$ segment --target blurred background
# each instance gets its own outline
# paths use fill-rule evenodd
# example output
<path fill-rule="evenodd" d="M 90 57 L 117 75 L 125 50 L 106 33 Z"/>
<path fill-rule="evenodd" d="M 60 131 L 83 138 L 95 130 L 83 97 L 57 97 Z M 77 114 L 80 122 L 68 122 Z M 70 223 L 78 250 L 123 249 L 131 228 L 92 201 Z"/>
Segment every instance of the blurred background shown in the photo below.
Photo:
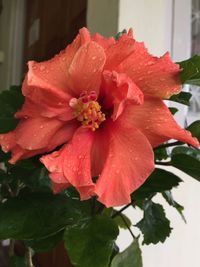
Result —
<path fill-rule="evenodd" d="M 12 85 L 20 84 L 27 69 L 26 62 L 31 59 L 42 61 L 50 58 L 71 42 L 78 32 L 79 28 L 86 26 L 93 32 L 98 32 L 106 36 L 114 35 L 121 30 L 132 27 L 137 40 L 144 41 L 150 52 L 159 57 L 168 50 L 175 62 L 189 58 L 191 55 L 200 54 L 200 0 L 77 0 L 0 0 L 0 90 L 8 89 Z M 168 240 L 163 244 L 157 245 L 143 246 L 143 253 L 144 267 L 166 267 L 170 266 L 193 267 L 199 267 L 199 254 L 200 232 L 199 228 L 200 212 L 200 184 L 194 180 L 184 175 L 184 182 L 174 194 L 178 202 L 185 206 L 185 216 L 187 220 L 187 225 L 182 221 L 176 212 L 166 207 L 167 216 L 171 219 L 174 230 Z M 176 117 L 179 123 L 184 126 L 200 118 L 200 89 L 193 87 L 185 87 L 184 90 L 194 92 L 190 108 L 179 106 L 180 110 Z M 122 231 L 118 243 L 121 249 L 128 246 L 131 240 L 128 232 Z M 137 222 L 140 215 L 139 211 L 128 210 L 127 214 L 132 218 L 133 224 Z M 7 267 L 1 260 L 0 267 Z"/>

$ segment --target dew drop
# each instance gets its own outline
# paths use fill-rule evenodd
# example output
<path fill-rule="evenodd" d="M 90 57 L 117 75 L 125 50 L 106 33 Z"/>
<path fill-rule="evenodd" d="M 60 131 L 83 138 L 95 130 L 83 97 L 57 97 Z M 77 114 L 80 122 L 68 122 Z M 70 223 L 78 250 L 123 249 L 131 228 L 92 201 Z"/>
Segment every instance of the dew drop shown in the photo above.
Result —
<path fill-rule="evenodd" d="M 77 170 L 74 166 L 72 170 L 75 172 L 77 171 Z"/>
<path fill-rule="evenodd" d="M 120 170 L 118 168 L 116 171 L 116 174 L 119 174 Z"/>
<path fill-rule="evenodd" d="M 43 71 L 47 68 L 43 65 L 41 65 L 40 68 L 41 71 Z"/>

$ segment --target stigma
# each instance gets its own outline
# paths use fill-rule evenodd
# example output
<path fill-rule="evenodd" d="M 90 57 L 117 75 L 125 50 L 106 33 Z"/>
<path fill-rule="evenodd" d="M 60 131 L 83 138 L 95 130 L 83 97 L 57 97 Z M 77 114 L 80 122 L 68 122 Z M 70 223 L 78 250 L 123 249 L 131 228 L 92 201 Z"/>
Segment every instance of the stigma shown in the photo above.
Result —
<path fill-rule="evenodd" d="M 90 128 L 91 128 L 92 132 L 99 128 L 100 124 L 104 121 L 105 121 L 105 114 L 101 111 L 101 107 L 97 101 L 96 102 L 97 98 L 96 92 L 92 91 L 88 93 L 86 92 L 81 93 L 80 97 L 78 98 L 72 98 L 69 103 L 70 106 L 74 109 L 74 113 L 73 114 L 76 119 L 81 122 L 83 126 Z"/>

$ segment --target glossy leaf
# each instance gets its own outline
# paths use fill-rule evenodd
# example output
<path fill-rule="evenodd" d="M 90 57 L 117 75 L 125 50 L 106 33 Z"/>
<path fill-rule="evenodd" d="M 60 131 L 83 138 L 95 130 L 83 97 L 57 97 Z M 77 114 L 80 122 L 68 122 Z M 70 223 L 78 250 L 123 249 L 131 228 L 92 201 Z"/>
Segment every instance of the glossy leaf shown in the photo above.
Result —
<path fill-rule="evenodd" d="M 122 35 L 127 33 L 127 30 L 125 28 L 123 31 L 119 32 L 115 35 L 115 40 L 119 40 L 119 39 Z"/>
<path fill-rule="evenodd" d="M 72 226 L 66 228 L 64 240 L 65 240 L 65 246 L 68 254 L 72 263 L 73 264 L 78 267 L 107 267 L 110 261 L 110 258 L 113 250 L 114 242 L 118 235 L 118 228 L 114 221 L 110 218 L 103 215 L 99 215 L 88 220 L 82 223 L 76 224 Z"/>
<path fill-rule="evenodd" d="M 4 153 L 1 149 L 0 147 L 0 162 L 4 162 L 8 160 L 10 157 L 10 153 Z"/>
<path fill-rule="evenodd" d="M 172 150 L 172 155 L 171 162 L 172 166 L 176 167 L 177 168 L 191 176 L 197 180 L 200 181 L 200 151 L 192 148 L 182 147 L 177 147 Z"/>
<path fill-rule="evenodd" d="M 189 130 L 192 134 L 192 136 L 196 137 L 199 141 L 200 143 L 200 120 L 194 122 L 190 125 L 189 126 L 188 128 L 187 126 L 187 130 Z"/>
<path fill-rule="evenodd" d="M 168 158 L 168 156 L 167 149 L 163 147 L 164 148 L 158 148 L 154 149 L 154 154 L 155 160 L 160 160 L 158 161 L 163 160 Z"/>
<path fill-rule="evenodd" d="M 8 200 L 4 203 L 0 205 L 0 239 L 5 239 L 9 238 L 18 239 L 39 239 L 53 234 L 61 230 L 67 226 L 65 225 L 73 224 L 87 216 L 87 211 L 88 213 L 86 202 L 77 201 L 70 199 L 63 195 L 53 195 L 49 193 L 43 193 L 30 193 L 27 195 L 22 195 Z"/>
<path fill-rule="evenodd" d="M 140 249 L 139 244 L 137 240 L 134 240 L 132 244 L 126 249 L 122 252 L 116 255 L 113 260 L 111 264 L 111 267 L 141 267 L 143 266 L 142 261 L 142 254 Z"/>
<path fill-rule="evenodd" d="M 0 183 L 1 183 L 9 178 L 8 177 L 8 176 L 5 171 L 0 169 Z"/>
<path fill-rule="evenodd" d="M 25 244 L 29 247 L 30 247 L 37 253 L 42 252 L 46 252 L 51 250 L 56 247 L 57 244 L 62 241 L 63 237 L 63 231 L 61 231 L 57 233 L 42 239 L 37 239 L 25 241 Z"/>
<path fill-rule="evenodd" d="M 0 95 L 0 133 L 5 133 L 14 129 L 15 129 L 16 126 L 18 122 L 18 120 L 14 118 L 14 115 L 16 111 L 20 109 L 21 105 L 22 105 L 24 100 L 23 96 L 21 92 L 21 88 L 16 86 L 14 86 L 10 88 L 10 90 L 3 91 Z"/>
<path fill-rule="evenodd" d="M 186 223 L 186 220 L 183 213 L 184 207 L 175 201 L 171 192 L 172 191 L 166 191 L 162 193 L 163 196 L 167 202 L 170 206 L 174 207 L 181 216 L 185 223 Z"/>
<path fill-rule="evenodd" d="M 145 182 L 141 187 L 132 194 L 132 199 L 133 201 L 143 199 L 149 197 L 153 194 L 158 192 L 162 192 L 167 190 L 171 190 L 173 187 L 177 187 L 182 180 L 179 177 L 172 173 L 168 171 L 162 169 L 156 168 L 154 171 Z"/>
<path fill-rule="evenodd" d="M 126 229 L 132 225 L 131 221 L 125 214 L 121 213 L 120 215 L 115 217 L 114 219 L 116 223 L 120 228 L 125 229 Z"/>
<path fill-rule="evenodd" d="M 8 117 L 0 116 L 0 133 L 5 133 L 11 131 L 15 129 L 18 123 L 18 119 L 17 121 L 14 117 Z"/>
<path fill-rule="evenodd" d="M 171 96 L 169 100 L 172 101 L 180 103 L 185 105 L 189 105 L 191 103 L 189 102 L 191 97 L 192 97 L 192 94 L 188 92 L 180 92 L 179 94 Z"/>
<path fill-rule="evenodd" d="M 33 190 L 40 191 L 45 191 L 50 192 L 52 191 L 51 184 L 48 174 L 48 171 L 43 167 L 39 168 L 35 169 L 30 176 L 29 174 L 29 177 L 21 177 L 21 181 L 23 181 L 27 186 Z"/>
<path fill-rule="evenodd" d="M 178 109 L 174 107 L 169 107 L 169 109 L 172 114 L 173 115 L 177 113 L 178 111 Z"/>
<path fill-rule="evenodd" d="M 147 244 L 147 245 L 151 243 L 156 244 L 159 242 L 163 243 L 168 236 L 169 236 L 171 231 L 170 224 L 169 220 L 166 218 L 165 213 L 163 208 L 161 204 L 154 203 L 151 201 L 147 201 L 144 205 L 143 210 L 144 208 L 144 214 L 143 219 L 136 224 L 136 226 L 140 229 L 143 234 L 144 237 L 143 244 Z"/>
<path fill-rule="evenodd" d="M 199 86 L 200 84 L 200 56 L 196 55 L 189 59 L 178 63 L 180 66 L 182 70 L 181 75 L 181 79 L 182 83 L 195 85 Z"/>

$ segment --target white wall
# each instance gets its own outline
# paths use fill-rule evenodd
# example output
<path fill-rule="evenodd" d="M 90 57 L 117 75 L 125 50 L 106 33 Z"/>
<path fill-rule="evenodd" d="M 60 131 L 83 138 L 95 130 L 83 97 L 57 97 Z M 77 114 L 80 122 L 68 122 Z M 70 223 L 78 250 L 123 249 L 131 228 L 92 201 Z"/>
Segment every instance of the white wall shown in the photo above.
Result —
<path fill-rule="evenodd" d="M 119 9 L 119 0 L 88 0 L 87 9 L 87 23 L 89 30 L 93 33 L 98 32 L 103 34 L 103 35 L 108 37 L 113 35 L 114 34 L 118 31 L 118 21 L 119 13 L 118 15 Z"/>
<path fill-rule="evenodd" d="M 25 0 L 3 0 L 3 10 L 0 16 L 0 51 L 4 56 L 3 62 L 0 62 L 0 90 L 9 89 L 10 85 L 16 85 L 21 83 L 22 73 L 23 48 L 23 44 L 24 38 L 23 39 L 24 30 Z"/>

